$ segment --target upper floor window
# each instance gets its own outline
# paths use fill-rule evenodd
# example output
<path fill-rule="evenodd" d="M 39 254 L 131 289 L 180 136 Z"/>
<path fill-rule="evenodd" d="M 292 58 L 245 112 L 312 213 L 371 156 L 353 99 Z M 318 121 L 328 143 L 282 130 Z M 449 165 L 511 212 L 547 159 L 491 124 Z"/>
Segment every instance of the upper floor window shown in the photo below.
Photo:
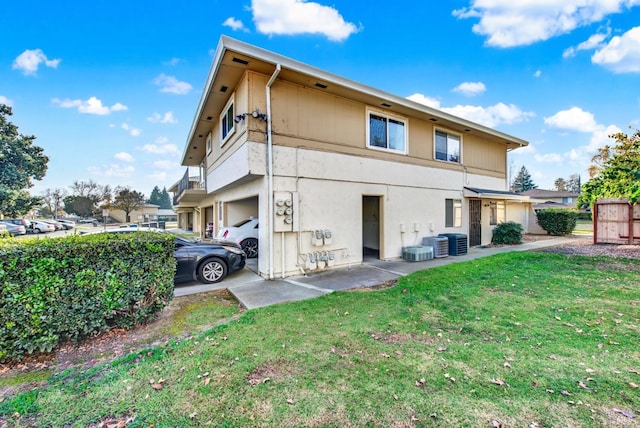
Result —
<path fill-rule="evenodd" d="M 235 130 L 234 125 L 234 97 L 232 96 L 227 104 L 224 109 L 220 117 L 221 141 L 221 147 Z"/>
<path fill-rule="evenodd" d="M 402 153 L 406 153 L 406 140 L 407 136 L 406 127 L 406 121 L 400 118 L 392 117 L 380 113 L 368 112 L 368 123 L 367 132 L 368 146 L 374 148 L 385 149 Z"/>
<path fill-rule="evenodd" d="M 206 152 L 208 155 L 211 151 L 212 147 L 211 141 L 212 139 L 212 135 L 211 132 L 209 132 L 206 139 Z"/>
<path fill-rule="evenodd" d="M 435 133 L 435 159 L 445 161 L 459 163 L 461 162 L 460 156 L 461 148 L 461 136 L 455 135 L 437 130 Z"/>

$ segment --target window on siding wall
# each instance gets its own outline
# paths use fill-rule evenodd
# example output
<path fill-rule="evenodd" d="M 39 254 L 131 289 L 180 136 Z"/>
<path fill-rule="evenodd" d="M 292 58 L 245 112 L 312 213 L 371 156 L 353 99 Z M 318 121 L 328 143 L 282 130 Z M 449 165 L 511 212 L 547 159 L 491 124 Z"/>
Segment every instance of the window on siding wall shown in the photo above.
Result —
<path fill-rule="evenodd" d="M 493 202 L 493 200 L 490 204 L 490 225 L 497 225 L 501 223 L 505 222 L 506 218 L 505 213 L 505 205 L 504 201 Z"/>
<path fill-rule="evenodd" d="M 378 113 L 368 112 L 368 146 L 370 147 L 405 153 L 406 151 L 406 121 L 402 119 L 391 117 Z"/>
<path fill-rule="evenodd" d="M 462 227 L 462 201 L 458 199 L 445 199 L 445 227 Z"/>
<path fill-rule="evenodd" d="M 221 147 L 234 131 L 234 99 L 232 96 L 231 98 L 225 107 L 220 117 L 221 141 Z"/>
<path fill-rule="evenodd" d="M 460 163 L 461 141 L 460 136 L 451 134 L 441 131 L 435 131 L 435 157 L 437 160 Z"/>

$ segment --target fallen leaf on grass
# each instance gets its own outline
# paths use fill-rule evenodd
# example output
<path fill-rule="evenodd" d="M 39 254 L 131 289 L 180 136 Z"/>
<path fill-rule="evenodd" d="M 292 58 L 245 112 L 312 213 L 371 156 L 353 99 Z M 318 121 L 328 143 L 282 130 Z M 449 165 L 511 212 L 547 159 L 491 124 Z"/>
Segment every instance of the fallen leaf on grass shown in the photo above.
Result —
<path fill-rule="evenodd" d="M 631 388 L 636 389 L 639 387 L 638 385 L 632 382 L 629 382 L 628 384 Z"/>
<path fill-rule="evenodd" d="M 511 368 L 511 365 L 507 362 L 506 361 L 503 365 L 504 368 Z"/>
<path fill-rule="evenodd" d="M 571 396 L 572 394 L 565 390 L 562 390 L 560 393 L 561 395 L 566 396 Z"/>
<path fill-rule="evenodd" d="M 633 414 L 633 413 L 623 410 L 615 408 L 611 409 L 616 413 L 620 414 L 630 419 L 634 419 L 635 417 Z"/>
<path fill-rule="evenodd" d="M 291 404 L 295 404 L 295 400 L 290 398 L 286 400 L 287 403 L 293 405 Z"/>
<path fill-rule="evenodd" d="M 493 384 L 501 386 L 505 385 L 505 382 L 503 380 L 499 379 L 492 379 L 489 381 Z"/>
<path fill-rule="evenodd" d="M 415 382 L 416 387 L 418 387 L 425 388 L 426 384 L 426 380 L 423 378 L 419 379 L 421 380 Z"/>
<path fill-rule="evenodd" d="M 640 371 L 635 369 L 629 369 L 629 372 L 632 373 L 640 375 Z"/>
<path fill-rule="evenodd" d="M 212 378 L 209 377 L 205 378 L 203 382 L 204 386 L 206 386 L 210 383 L 211 379 Z"/>
<path fill-rule="evenodd" d="M 502 428 L 503 426 L 503 425 L 500 421 L 496 420 L 493 420 L 492 423 L 492 427 L 495 428 Z"/>
<path fill-rule="evenodd" d="M 578 383 L 581 388 L 585 389 L 590 390 L 590 389 L 586 384 L 581 381 L 578 382 Z"/>
<path fill-rule="evenodd" d="M 151 387 L 155 390 L 161 390 L 163 387 L 163 385 L 159 383 L 154 383 L 156 384 L 152 384 Z"/>

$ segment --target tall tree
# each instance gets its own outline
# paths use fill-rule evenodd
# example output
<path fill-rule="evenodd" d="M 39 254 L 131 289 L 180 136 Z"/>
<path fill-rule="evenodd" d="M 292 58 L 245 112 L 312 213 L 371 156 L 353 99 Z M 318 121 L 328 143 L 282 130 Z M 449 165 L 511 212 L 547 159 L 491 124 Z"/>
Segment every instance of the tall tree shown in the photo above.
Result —
<path fill-rule="evenodd" d="M 130 222 L 130 213 L 137 209 L 142 208 L 145 203 L 145 199 L 144 194 L 126 187 L 117 186 L 114 192 L 114 198 L 110 207 L 124 211 L 126 216 L 126 222 Z"/>
<path fill-rule="evenodd" d="M 48 159 L 42 148 L 33 144 L 36 137 L 19 134 L 18 127 L 9 121 L 7 117 L 12 115 L 12 108 L 4 104 L 0 104 L 0 213 L 12 216 L 24 215 L 33 207 L 39 205 L 40 198 L 31 196 L 27 189 L 32 188 L 34 180 L 41 180 L 46 174 Z"/>
<path fill-rule="evenodd" d="M 86 181 L 76 179 L 70 187 L 74 196 L 81 198 L 85 198 L 91 201 L 91 211 L 87 214 L 81 216 L 86 217 L 99 213 L 101 209 L 109 206 L 112 198 L 112 191 L 109 185 L 102 186 L 92 180 Z M 86 214 L 86 201 L 82 199 L 77 199 L 81 206 L 75 207 Z M 77 215 L 81 214 L 76 210 Z"/>
<path fill-rule="evenodd" d="M 160 206 L 161 204 L 161 193 L 159 188 L 156 184 L 152 190 L 152 191 L 148 199 L 147 198 L 147 203 Z"/>
<path fill-rule="evenodd" d="M 172 207 L 172 200 L 166 188 L 167 187 L 163 187 L 160 198 L 160 208 L 163 209 L 171 209 Z"/>
<path fill-rule="evenodd" d="M 66 212 L 70 214 L 74 214 L 81 217 L 89 217 L 94 215 L 95 209 L 94 202 L 86 196 L 70 195 L 63 199 L 65 207 Z"/>
<path fill-rule="evenodd" d="M 67 196 L 67 192 L 63 189 L 47 189 L 42 197 L 44 204 L 53 217 L 56 218 L 63 207 L 64 202 L 63 201 L 66 196 Z"/>
<path fill-rule="evenodd" d="M 581 191 L 581 176 L 578 174 L 572 174 L 567 181 L 567 191 L 574 193 L 580 193 Z"/>
<path fill-rule="evenodd" d="M 558 191 L 563 192 L 567 190 L 567 183 L 565 179 L 563 178 L 557 178 L 554 182 L 554 186 L 556 191 Z"/>
<path fill-rule="evenodd" d="M 534 183 L 532 178 L 525 166 L 522 166 L 520 170 L 514 180 L 512 184 L 512 191 L 517 192 L 522 192 L 534 189 L 536 189 L 538 186 Z"/>
<path fill-rule="evenodd" d="M 582 186 L 582 192 L 578 201 L 583 206 L 593 206 L 599 198 L 626 198 L 632 203 L 640 202 L 640 130 L 636 130 L 635 134 L 629 136 L 622 132 L 609 136 L 616 139 L 616 145 L 611 147 L 605 160 L 598 166 L 599 170 L 595 176 Z M 603 149 L 599 153 L 604 153 Z"/>

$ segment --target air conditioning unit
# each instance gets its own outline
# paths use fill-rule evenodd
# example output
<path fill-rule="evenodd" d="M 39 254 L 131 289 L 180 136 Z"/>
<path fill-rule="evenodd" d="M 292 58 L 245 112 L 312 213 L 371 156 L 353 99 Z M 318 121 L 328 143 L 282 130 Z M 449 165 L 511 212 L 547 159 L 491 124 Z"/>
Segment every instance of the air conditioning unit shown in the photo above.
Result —
<path fill-rule="evenodd" d="M 402 248 L 402 256 L 403 260 L 408 261 L 424 261 L 428 260 L 433 259 L 433 248 L 429 246 L 408 246 Z"/>
<path fill-rule="evenodd" d="M 468 250 L 468 244 L 467 235 L 463 234 L 452 233 L 450 234 L 441 234 L 438 236 L 446 237 L 450 243 L 448 245 L 449 249 L 449 255 L 457 256 L 467 254 Z"/>
<path fill-rule="evenodd" d="M 429 246 L 433 248 L 433 256 L 436 258 L 448 257 L 449 253 L 449 240 L 447 237 L 439 236 L 432 236 L 430 237 L 424 237 L 422 241 L 422 246 Z"/>

